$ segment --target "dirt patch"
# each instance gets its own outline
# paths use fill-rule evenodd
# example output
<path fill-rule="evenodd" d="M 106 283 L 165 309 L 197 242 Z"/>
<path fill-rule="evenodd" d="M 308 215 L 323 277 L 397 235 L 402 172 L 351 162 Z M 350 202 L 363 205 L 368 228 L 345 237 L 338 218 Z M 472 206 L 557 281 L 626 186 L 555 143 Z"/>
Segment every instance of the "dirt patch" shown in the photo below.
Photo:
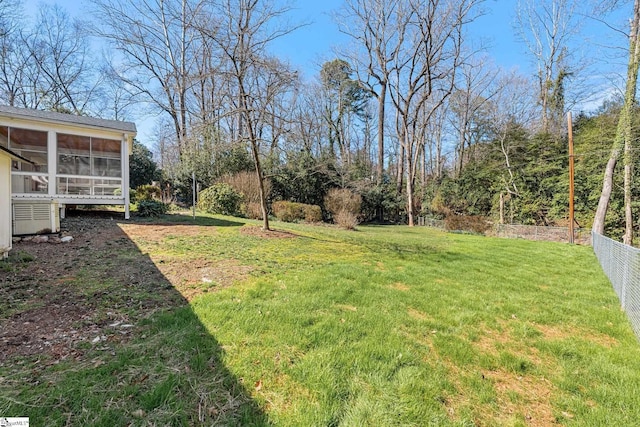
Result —
<path fill-rule="evenodd" d="M 409 308 L 408 311 L 409 316 L 415 319 L 423 321 L 428 319 L 429 318 L 427 314 L 423 312 L 413 308 Z"/>
<path fill-rule="evenodd" d="M 169 236 L 173 236 L 190 237 L 207 235 L 211 236 L 217 234 L 217 228 L 210 226 L 204 226 L 177 224 L 173 225 L 169 224 L 136 224 L 124 223 L 119 226 L 133 240 L 141 240 L 149 242 L 159 242 Z"/>
<path fill-rule="evenodd" d="M 501 370 L 483 372 L 484 378 L 492 382 L 497 395 L 498 412 L 490 415 L 489 419 L 500 425 L 507 425 L 519 416 L 524 417 L 527 426 L 536 427 L 542 427 L 556 425 L 556 420 L 551 403 L 551 399 L 553 388 L 552 384 L 544 378 L 526 375 L 521 376 Z"/>
<path fill-rule="evenodd" d="M 246 225 L 240 228 L 240 233 L 244 235 L 249 236 L 264 238 L 273 238 L 277 239 L 296 238 L 300 236 L 289 232 L 277 230 L 273 230 L 264 231 L 261 227 L 255 226 L 250 226 Z"/>
<path fill-rule="evenodd" d="M 545 325 L 537 325 L 536 327 L 544 336 L 548 340 L 559 340 L 572 339 L 579 337 L 588 341 L 606 348 L 611 348 L 616 346 L 620 343 L 614 338 L 604 334 L 599 334 L 592 332 L 588 332 L 576 328 L 560 327 Z"/>
<path fill-rule="evenodd" d="M 357 312 L 357 307 L 351 305 L 341 304 L 336 304 L 336 307 L 342 310 L 346 311 Z"/>
<path fill-rule="evenodd" d="M 168 235 L 189 236 L 214 235 L 218 232 L 214 226 L 177 225 L 124 222 L 122 212 L 69 212 L 69 216 L 61 221 L 61 234 L 73 236 L 73 242 L 60 244 L 23 242 L 15 243 L 10 257 L 28 254 L 29 262 L 13 262 L 0 269 L 0 351 L 0 364 L 10 363 L 17 356 L 37 357 L 47 364 L 70 358 L 81 360 L 87 349 L 98 348 L 107 351 L 113 343 L 125 340 L 133 333 L 139 321 L 160 310 L 185 305 L 194 296 L 226 286 L 243 279 L 250 273 L 249 268 L 233 261 L 220 263 L 202 259 L 190 260 L 165 258 L 160 262 L 141 252 L 136 243 L 142 241 L 161 243 Z"/>
<path fill-rule="evenodd" d="M 472 401 L 466 393 L 462 392 L 448 396 L 443 403 L 451 419 L 458 420 L 464 408 L 473 412 L 474 425 L 479 426 L 512 425 L 520 425 L 522 419 L 528 427 L 545 427 L 558 425 L 551 402 L 554 388 L 550 381 L 542 377 L 529 375 L 520 375 L 503 370 L 485 370 L 478 373 L 484 381 L 489 382 L 494 390 L 496 396 L 495 405 L 473 405 Z M 451 374 L 450 378 L 456 389 L 463 391 L 466 387 L 462 379 L 470 374 L 454 364 L 444 360 L 443 362 Z M 571 414 L 563 413 L 564 417 L 571 418 Z"/>
<path fill-rule="evenodd" d="M 525 340 L 514 337 L 511 332 L 509 327 L 505 323 L 501 330 L 484 329 L 478 338 L 471 342 L 474 347 L 484 353 L 494 357 L 498 357 L 502 351 L 506 351 L 522 359 L 530 362 L 536 366 L 555 366 L 553 359 L 549 357 L 545 357 L 538 349 Z"/>
<path fill-rule="evenodd" d="M 410 290 L 410 287 L 404 283 L 398 282 L 393 284 L 389 287 L 391 288 L 399 291 L 406 292 Z"/>
<path fill-rule="evenodd" d="M 223 262 L 216 262 L 204 259 L 171 259 L 164 256 L 161 260 L 157 260 L 156 265 L 162 273 L 174 286 L 186 300 L 190 301 L 197 296 L 206 293 L 229 286 L 238 281 L 246 279 L 253 268 L 249 266 L 243 266 L 239 262 L 232 260 L 226 260 Z"/>

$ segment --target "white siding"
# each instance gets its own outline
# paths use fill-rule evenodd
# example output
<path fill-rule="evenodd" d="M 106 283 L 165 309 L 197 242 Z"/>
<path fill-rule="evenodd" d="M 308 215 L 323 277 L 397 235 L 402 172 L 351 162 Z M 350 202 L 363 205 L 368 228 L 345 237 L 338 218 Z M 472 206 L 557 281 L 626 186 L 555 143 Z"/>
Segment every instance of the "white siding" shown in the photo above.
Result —
<path fill-rule="evenodd" d="M 11 198 L 11 158 L 5 153 L 0 151 L 0 257 L 6 257 L 12 246 L 12 231 Z"/>

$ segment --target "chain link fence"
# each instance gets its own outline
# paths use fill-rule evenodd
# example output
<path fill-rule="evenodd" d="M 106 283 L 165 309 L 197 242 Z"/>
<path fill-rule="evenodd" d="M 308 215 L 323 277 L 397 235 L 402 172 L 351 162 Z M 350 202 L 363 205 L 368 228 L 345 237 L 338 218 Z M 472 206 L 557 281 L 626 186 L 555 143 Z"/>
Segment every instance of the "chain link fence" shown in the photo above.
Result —
<path fill-rule="evenodd" d="M 640 250 L 596 233 L 592 233 L 592 243 L 594 251 L 604 272 L 609 279 L 614 289 L 620 300 L 622 308 L 627 314 L 631 322 L 633 328 L 637 336 L 640 337 Z"/>
<path fill-rule="evenodd" d="M 487 235 L 505 238 L 524 239 L 528 240 L 545 241 L 568 242 L 569 238 L 569 232 L 568 227 L 538 226 L 530 225 L 505 224 L 494 224 L 490 230 L 485 233 Z M 590 230 L 576 228 L 574 231 L 574 241 L 576 244 L 587 245 L 591 245 L 591 240 Z M 419 216 L 416 223 L 420 226 L 427 226 L 442 229 L 446 229 L 445 221 L 434 219 L 429 217 Z"/>
<path fill-rule="evenodd" d="M 493 229 L 497 237 L 516 238 L 520 238 L 529 240 L 544 241 L 569 242 L 569 231 L 568 227 L 541 226 L 527 225 L 499 224 L 495 224 Z M 589 231 L 575 227 L 574 234 L 574 242 L 578 244 L 589 245 L 591 237 Z"/>

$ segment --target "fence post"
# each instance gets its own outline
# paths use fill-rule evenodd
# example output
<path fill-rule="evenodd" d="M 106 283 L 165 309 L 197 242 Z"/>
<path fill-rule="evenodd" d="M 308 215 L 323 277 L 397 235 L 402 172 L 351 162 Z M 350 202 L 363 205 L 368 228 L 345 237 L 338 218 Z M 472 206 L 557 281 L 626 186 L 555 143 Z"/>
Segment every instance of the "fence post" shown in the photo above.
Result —
<path fill-rule="evenodd" d="M 621 288 L 621 306 L 624 311 L 626 311 L 627 301 L 627 283 L 628 283 L 631 266 L 631 258 L 633 258 L 630 253 L 627 252 L 623 254 L 622 259 L 624 260 L 623 265 L 619 266 L 623 272 Z"/>

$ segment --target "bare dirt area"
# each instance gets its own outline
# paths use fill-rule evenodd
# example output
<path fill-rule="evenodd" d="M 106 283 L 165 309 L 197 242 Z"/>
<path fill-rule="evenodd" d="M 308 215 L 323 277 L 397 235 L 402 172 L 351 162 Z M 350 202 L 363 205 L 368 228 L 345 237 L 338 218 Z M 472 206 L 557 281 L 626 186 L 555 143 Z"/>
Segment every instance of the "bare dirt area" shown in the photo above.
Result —
<path fill-rule="evenodd" d="M 273 230 L 265 231 L 261 227 L 255 226 L 245 226 L 240 229 L 241 234 L 255 237 L 272 239 L 295 238 L 300 237 L 289 232 L 277 230 Z"/>
<path fill-rule="evenodd" d="M 123 214 L 114 212 L 89 212 L 71 213 L 61 223 L 61 235 L 74 237 L 70 243 L 38 243 L 23 241 L 15 243 L 9 261 L 0 265 L 0 364 L 7 363 L 17 356 L 36 357 L 48 364 L 70 358 L 81 359 L 86 349 L 102 347 L 106 350 L 114 343 L 126 340 L 140 320 L 161 309 L 187 304 L 186 300 L 173 286 L 171 282 L 122 230 Z M 144 232 L 146 237 L 159 240 L 166 231 L 161 226 L 151 230 L 143 224 L 127 223 L 126 227 L 134 234 Z M 168 265 L 169 269 L 175 270 L 172 279 L 182 283 L 181 274 L 190 274 L 194 269 Z M 181 226 L 180 233 L 188 233 L 187 226 Z"/>

